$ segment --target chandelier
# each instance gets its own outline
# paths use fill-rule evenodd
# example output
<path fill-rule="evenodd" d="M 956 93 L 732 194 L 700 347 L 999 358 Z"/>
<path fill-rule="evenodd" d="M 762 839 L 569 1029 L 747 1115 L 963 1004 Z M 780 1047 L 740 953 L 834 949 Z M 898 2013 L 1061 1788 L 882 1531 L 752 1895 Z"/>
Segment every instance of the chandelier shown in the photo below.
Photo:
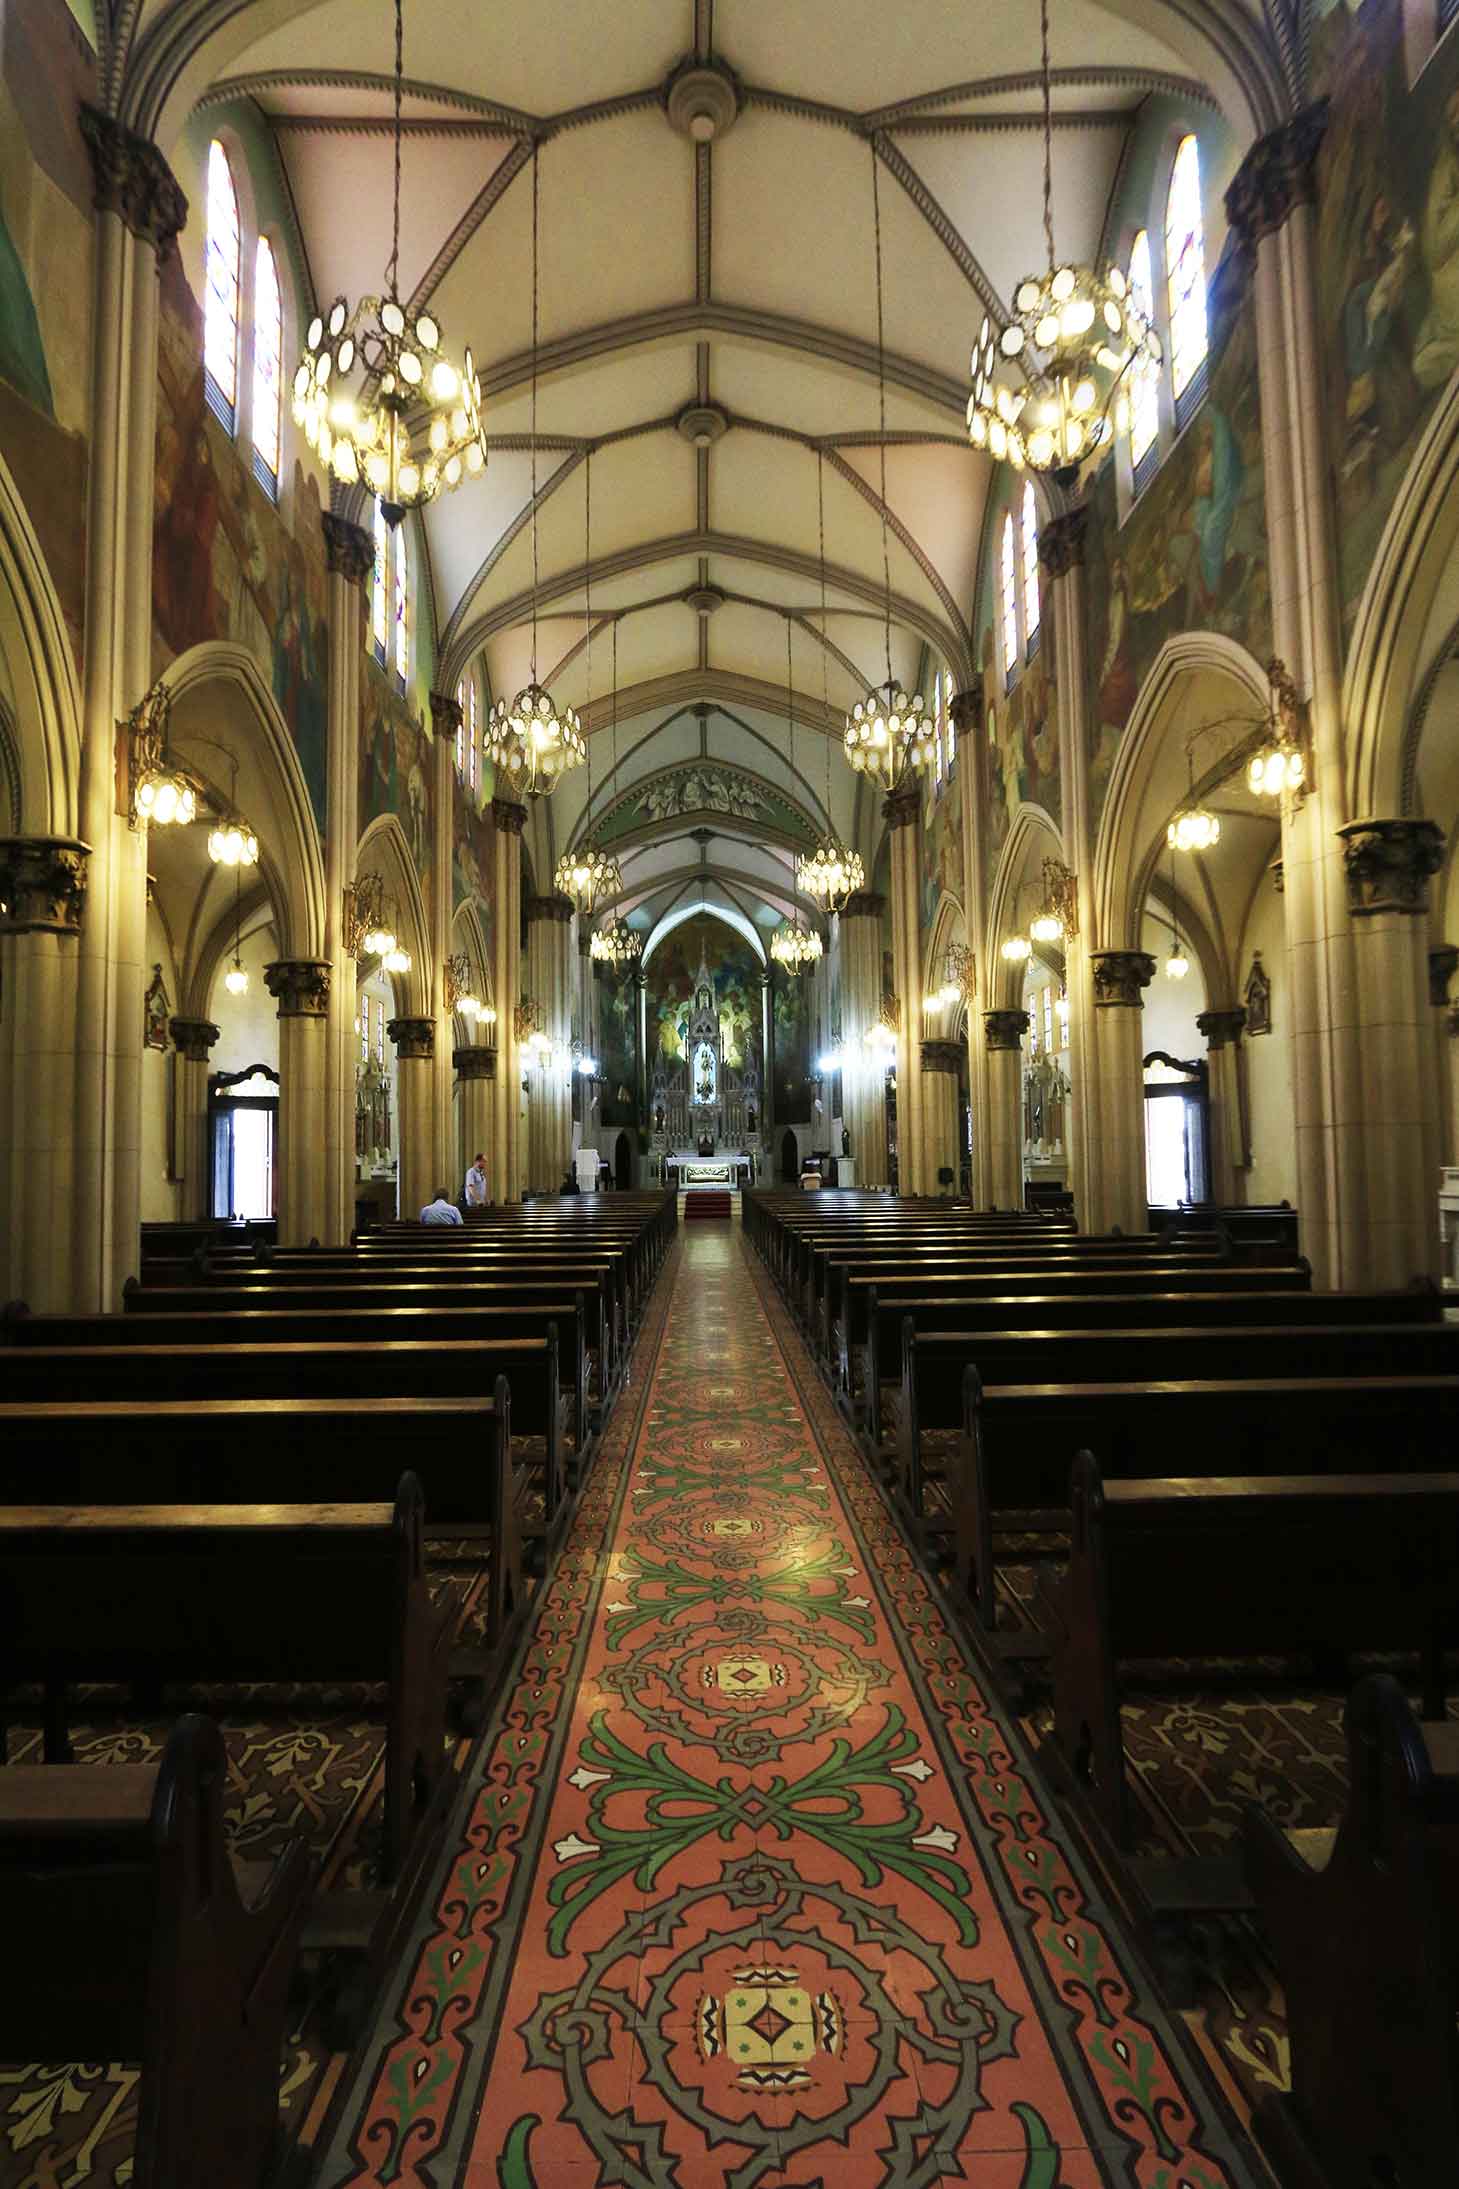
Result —
<path fill-rule="evenodd" d="M 844 756 L 854 771 L 870 775 L 889 793 L 895 790 L 908 769 L 930 767 L 935 754 L 934 725 L 920 695 L 909 696 L 895 683 L 891 657 L 891 594 L 886 467 L 886 396 L 883 265 L 879 197 L 879 155 L 874 138 L 871 145 L 878 365 L 881 539 L 884 574 L 884 650 L 887 675 L 884 684 L 869 689 L 848 714 L 844 737 Z"/>
<path fill-rule="evenodd" d="M 642 936 L 619 917 L 615 917 L 594 933 L 590 942 L 590 956 L 595 960 L 618 967 L 637 961 L 641 954 L 643 945 Z"/>
<path fill-rule="evenodd" d="M 540 194 L 539 153 L 535 142 L 532 155 L 532 270 L 531 483 L 532 605 L 530 681 L 511 701 L 499 700 L 492 708 L 487 730 L 490 758 L 528 798 L 552 794 L 562 776 L 586 760 L 586 745 L 578 715 L 570 706 L 560 709 L 538 679 L 538 607 L 539 577 L 537 435 L 538 364 L 540 309 L 539 264 L 539 216 Z"/>
<path fill-rule="evenodd" d="M 553 876 L 556 892 L 571 900 L 581 915 L 589 916 L 598 902 L 620 894 L 624 885 L 618 861 L 592 843 L 585 843 L 560 857 Z M 591 453 L 589 449 L 585 459 L 585 557 L 586 705 L 591 706 L 592 686 L 591 661 L 592 637 L 591 572 Z M 592 821 L 592 758 L 590 745 L 587 751 L 587 794 L 584 813 Z M 616 620 L 614 624 L 614 698 L 616 759 Z"/>
<path fill-rule="evenodd" d="M 971 362 L 973 388 L 967 411 L 969 438 L 996 460 L 1051 475 L 1059 486 L 1073 486 L 1082 461 L 1111 435 L 1111 409 L 1121 384 L 1137 357 L 1158 364 L 1162 348 L 1120 268 L 1057 261 L 1052 214 L 1052 135 L 1048 0 L 1041 0 L 1041 75 L 1043 102 L 1043 224 L 1048 263 L 1045 273 L 1024 278 L 1014 290 L 1014 316 L 999 333 L 985 317 Z M 998 377 L 1004 369 L 1022 373 L 1021 386 Z"/>
<path fill-rule="evenodd" d="M 343 933 L 346 953 L 356 960 L 377 958 L 386 972 L 397 974 L 408 972 L 411 966 L 410 956 L 398 942 L 393 904 L 387 901 L 384 885 L 378 872 L 363 875 L 345 894 Z"/>
<path fill-rule="evenodd" d="M 397 525 L 407 508 L 424 505 L 486 467 L 480 383 L 469 347 L 459 369 L 443 351 L 440 326 L 428 311 L 413 312 L 399 297 L 399 269 L 403 62 L 402 0 L 395 0 L 393 229 L 383 296 L 363 296 L 352 310 L 343 296 L 311 321 L 293 384 L 293 417 L 324 465 L 347 487 L 362 482 L 375 493 L 388 524 Z"/>
<path fill-rule="evenodd" d="M 1218 815 L 1198 806 L 1181 811 L 1170 823 L 1167 830 L 1167 843 L 1172 850 L 1189 853 L 1203 851 L 1214 847 L 1220 841 L 1221 825 Z"/>
<path fill-rule="evenodd" d="M 824 806 L 828 833 L 812 854 L 803 854 L 798 862 L 796 876 L 798 886 L 829 913 L 841 913 L 848 899 L 865 886 L 865 870 L 861 855 L 844 844 L 831 829 L 830 739 L 823 736 L 825 771 Z M 820 585 L 820 629 L 823 696 L 823 729 L 829 714 L 827 638 L 828 634 L 824 509 L 824 454 L 817 448 L 817 472 Z"/>
<path fill-rule="evenodd" d="M 821 958 L 823 946 L 820 934 L 802 923 L 796 897 L 801 863 L 792 858 L 792 918 L 777 928 L 770 942 L 770 955 L 789 972 L 797 973 Z M 789 726 L 790 777 L 793 788 L 800 782 L 796 766 L 796 735 L 793 678 L 793 624 L 788 612 L 785 619 L 787 650 L 787 710 Z"/>
<path fill-rule="evenodd" d="M 1274 797 L 1301 789 L 1306 779 L 1306 710 L 1281 660 L 1275 658 L 1267 665 L 1271 702 L 1267 737 L 1248 763 L 1247 785 L 1254 794 Z"/>
<path fill-rule="evenodd" d="M 167 686 L 159 680 L 131 712 L 126 723 L 131 817 L 134 826 L 141 821 L 157 826 L 188 825 L 196 818 L 196 792 L 190 776 L 173 761 L 170 750 L 171 693 Z"/>
<path fill-rule="evenodd" d="M 220 821 L 210 833 L 208 841 L 209 856 L 214 863 L 232 867 L 241 867 L 257 865 L 259 849 L 257 836 L 240 821 Z"/>
<path fill-rule="evenodd" d="M 445 988 L 447 1013 L 458 1013 L 470 1020 L 481 1020 L 486 1010 L 468 953 L 462 951 L 448 957 L 445 964 Z"/>
<path fill-rule="evenodd" d="M 1077 895 L 1076 878 L 1060 859 L 1048 858 L 1043 861 L 1044 902 L 1030 923 L 1029 933 L 1033 943 L 1056 944 L 1067 935 L 1074 936 L 1077 932 Z"/>

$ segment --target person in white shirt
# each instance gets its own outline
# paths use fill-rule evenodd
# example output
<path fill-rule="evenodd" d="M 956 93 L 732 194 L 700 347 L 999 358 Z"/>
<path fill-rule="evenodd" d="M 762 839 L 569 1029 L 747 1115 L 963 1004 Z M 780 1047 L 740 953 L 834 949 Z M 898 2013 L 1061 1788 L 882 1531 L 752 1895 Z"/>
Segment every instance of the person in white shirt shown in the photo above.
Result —
<path fill-rule="evenodd" d="M 463 1219 L 460 1210 L 448 1199 L 442 1187 L 433 1201 L 421 1210 L 419 1221 L 424 1225 L 462 1225 Z"/>
<path fill-rule="evenodd" d="M 484 1153 L 478 1152 L 465 1175 L 465 1200 L 468 1208 L 485 1207 L 488 1200 Z"/>

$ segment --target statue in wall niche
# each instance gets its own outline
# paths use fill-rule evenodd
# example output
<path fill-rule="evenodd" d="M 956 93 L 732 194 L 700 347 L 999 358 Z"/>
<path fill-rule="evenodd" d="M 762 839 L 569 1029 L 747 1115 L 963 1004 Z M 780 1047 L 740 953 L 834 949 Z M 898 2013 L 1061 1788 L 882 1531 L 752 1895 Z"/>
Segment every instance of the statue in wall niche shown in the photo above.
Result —
<path fill-rule="evenodd" d="M 1062 1148 L 1064 1135 L 1064 1106 L 1070 1085 L 1051 1056 L 1046 1056 L 1026 1069 L 1024 1134 L 1027 1146 L 1038 1151 L 1051 1151 Z"/>
<path fill-rule="evenodd" d="M 1249 1037 L 1270 1034 L 1272 1029 L 1271 1012 L 1271 983 L 1262 963 L 1261 954 L 1258 950 L 1254 955 L 1244 994 L 1246 1012 L 1245 1035 Z"/>
<path fill-rule="evenodd" d="M 157 962 L 153 969 L 153 978 L 144 998 L 144 1046 L 164 1051 L 168 1048 L 168 1029 L 171 1007 L 163 982 L 161 965 Z"/>

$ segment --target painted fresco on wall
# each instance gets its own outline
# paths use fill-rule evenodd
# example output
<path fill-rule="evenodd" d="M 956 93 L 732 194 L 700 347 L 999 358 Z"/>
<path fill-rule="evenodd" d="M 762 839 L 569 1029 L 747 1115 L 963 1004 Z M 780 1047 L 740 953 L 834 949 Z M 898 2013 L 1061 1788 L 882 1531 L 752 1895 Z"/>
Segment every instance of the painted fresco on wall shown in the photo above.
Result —
<path fill-rule="evenodd" d="M 1019 806 L 1026 802 L 1039 805 L 1061 826 L 1061 781 L 1057 694 L 1046 645 L 1025 664 L 1010 691 L 997 661 L 994 633 L 990 623 L 983 633 L 980 657 L 983 672 L 985 720 L 989 730 L 982 742 L 982 763 L 986 770 L 989 851 L 994 862 Z"/>
<path fill-rule="evenodd" d="M 453 780 L 452 913 L 469 900 L 476 906 L 482 929 L 488 965 L 492 962 L 494 946 L 493 845 L 495 833 L 488 805 L 480 809 L 458 778 Z"/>
<path fill-rule="evenodd" d="M 1322 0 L 1310 10 L 1310 94 L 1331 97 L 1330 119 L 1318 162 L 1318 285 L 1327 404 L 1337 495 L 1339 580 L 1345 627 L 1350 630 L 1381 531 L 1432 407 L 1459 367 L 1459 38 L 1447 37 L 1409 91 L 1400 0 Z"/>
<path fill-rule="evenodd" d="M 361 720 L 358 828 L 360 835 L 380 816 L 394 813 L 400 821 L 423 892 L 429 902 L 432 868 L 432 776 L 434 764 L 430 737 L 372 658 L 364 664 L 361 680 Z"/>
<path fill-rule="evenodd" d="M 598 1020 L 599 1060 L 606 1089 L 601 1107 L 605 1123 L 633 1123 L 635 1119 L 635 1069 L 636 1037 L 634 1017 L 637 1006 L 637 988 L 632 970 L 605 966 L 593 974 L 598 983 Z"/>
<path fill-rule="evenodd" d="M 31 404 L 50 417 L 55 413 L 43 341 L 29 281 L 0 204 L 0 374 Z"/>
<path fill-rule="evenodd" d="M 956 773 L 929 805 L 922 833 L 920 889 L 920 924 L 923 935 L 929 934 L 944 893 L 952 895 L 961 905 L 964 895 L 962 795 Z M 960 749 L 957 765 L 964 764 Z"/>
<path fill-rule="evenodd" d="M 778 1126 L 810 1122 L 812 1095 L 810 1084 L 810 975 L 791 976 L 776 968 L 773 980 L 774 1119 Z"/>
<path fill-rule="evenodd" d="M 1119 742 L 1146 674 L 1164 642 L 1187 629 L 1213 630 L 1241 642 L 1259 662 L 1271 652 L 1271 623 L 1254 319 L 1248 284 L 1235 253 L 1227 250 L 1209 285 L 1210 351 L 1208 395 L 1121 527 L 1118 522 L 1114 461 L 1107 460 L 1087 493 L 1091 516 L 1086 537 L 1086 592 L 1089 608 L 1091 825 L 1097 825 Z"/>
<path fill-rule="evenodd" d="M 707 967 L 713 984 L 725 1064 L 737 1070 L 761 1054 L 761 964 L 748 941 L 723 921 L 698 916 L 680 924 L 657 945 L 646 969 L 648 1042 L 650 1065 L 661 1058 L 676 1065 L 684 1061 L 689 1011 L 701 961 Z"/>
<path fill-rule="evenodd" d="M 153 671 L 204 640 L 228 639 L 248 648 L 267 678 L 295 743 L 321 835 L 325 825 L 325 768 L 329 640 L 325 558 L 318 487 L 296 461 L 292 484 L 293 528 L 255 481 L 245 453 L 206 408 L 203 386 L 201 315 L 175 253 L 162 268 L 153 554 Z"/>

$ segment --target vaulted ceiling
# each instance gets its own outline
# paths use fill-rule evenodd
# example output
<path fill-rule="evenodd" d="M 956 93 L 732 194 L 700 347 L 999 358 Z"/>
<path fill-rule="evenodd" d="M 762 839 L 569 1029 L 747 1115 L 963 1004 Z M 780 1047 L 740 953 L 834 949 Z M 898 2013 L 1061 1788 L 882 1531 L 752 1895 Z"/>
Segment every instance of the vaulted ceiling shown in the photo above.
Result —
<path fill-rule="evenodd" d="M 430 508 L 425 523 L 445 682 L 476 660 L 494 696 L 526 682 L 533 649 L 531 168 L 537 147 L 540 223 L 536 581 L 538 674 L 589 720 L 594 806 L 679 756 L 733 763 L 791 789 L 785 636 L 792 634 L 798 803 L 817 817 L 828 799 L 826 741 L 862 685 L 884 677 L 882 487 L 884 456 L 894 672 L 928 691 L 935 667 L 969 676 L 974 575 L 989 476 L 964 424 L 970 340 L 1023 273 L 1042 263 L 1039 32 L 1035 0 L 909 0 L 891 11 L 874 0 L 613 0 L 502 0 L 465 12 L 448 0 L 406 0 L 402 290 L 432 301 L 451 346 L 482 361 L 491 455 L 486 476 Z M 250 96 L 272 125 L 317 299 L 376 290 L 389 243 L 391 12 L 386 0 L 257 1 L 227 9 L 146 0 L 134 38 L 135 73 L 154 101 Z M 1239 0 L 1053 0 L 1054 216 L 1060 254 L 1095 255 L 1134 123 L 1152 92 L 1225 104 L 1244 141 L 1275 95 L 1245 51 L 1260 39 Z M 699 887 L 695 874 L 771 906 L 785 893 L 789 858 L 740 827 L 704 841 L 667 816 L 625 861 L 632 900 L 654 910 Z M 676 72 L 698 63 L 728 70 L 732 94 L 700 142 L 667 92 Z M 584 822 L 589 785 L 580 769 L 533 825 L 539 876 Z M 836 750 L 828 772 L 833 819 L 870 853 L 877 823 Z M 886 435 L 878 397 L 873 209 L 875 163 L 885 273 Z M 167 26 L 190 5 L 207 32 L 166 77 Z M 618 772 L 611 785 L 610 654 L 616 625 Z M 827 608 L 819 594 L 823 503 Z"/>

